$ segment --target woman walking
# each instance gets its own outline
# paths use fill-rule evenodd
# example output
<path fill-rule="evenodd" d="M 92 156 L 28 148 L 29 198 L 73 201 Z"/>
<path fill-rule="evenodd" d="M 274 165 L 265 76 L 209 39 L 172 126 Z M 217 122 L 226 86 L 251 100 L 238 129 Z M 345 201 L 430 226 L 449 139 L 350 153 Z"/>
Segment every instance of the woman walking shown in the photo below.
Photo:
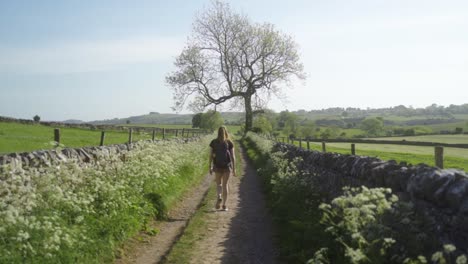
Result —
<path fill-rule="evenodd" d="M 235 163 L 235 153 L 234 146 L 233 142 L 229 139 L 229 135 L 227 131 L 226 127 L 222 126 L 218 130 L 218 134 L 217 138 L 211 141 L 210 145 L 211 151 L 209 161 L 210 174 L 215 173 L 215 179 L 217 186 L 217 201 L 215 207 L 216 209 L 220 209 L 222 202 L 222 209 L 226 212 L 228 209 L 226 205 L 229 188 L 228 183 L 231 171 L 232 171 L 234 176 L 236 176 Z"/>

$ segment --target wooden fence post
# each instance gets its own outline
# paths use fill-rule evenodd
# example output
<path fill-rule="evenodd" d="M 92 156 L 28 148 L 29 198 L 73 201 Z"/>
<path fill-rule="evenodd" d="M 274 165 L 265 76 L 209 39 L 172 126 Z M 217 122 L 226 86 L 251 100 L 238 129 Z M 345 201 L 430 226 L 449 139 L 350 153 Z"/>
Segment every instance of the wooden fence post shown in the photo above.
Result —
<path fill-rule="evenodd" d="M 299 148 L 302 148 L 302 139 L 299 139 Z"/>
<path fill-rule="evenodd" d="M 285 143 L 285 137 L 282 137 L 282 143 Z"/>
<path fill-rule="evenodd" d="M 133 131 L 132 128 L 129 128 L 129 134 L 128 143 L 131 144 L 132 142 L 132 135 Z"/>
<path fill-rule="evenodd" d="M 351 145 L 351 155 L 355 155 L 355 145 L 353 142 Z"/>
<path fill-rule="evenodd" d="M 153 129 L 152 134 L 152 141 L 155 141 L 156 129 Z"/>
<path fill-rule="evenodd" d="M 55 128 L 54 131 L 54 142 L 55 140 L 57 147 L 60 143 L 60 130 L 59 128 Z"/>
<path fill-rule="evenodd" d="M 166 137 L 166 132 L 164 127 L 162 130 L 162 136 L 164 140 Z"/>
<path fill-rule="evenodd" d="M 105 135 L 105 131 L 102 131 L 101 134 L 100 142 L 100 146 L 103 146 L 104 145 Z"/>
<path fill-rule="evenodd" d="M 326 152 L 326 143 L 324 140 L 322 143 L 322 151 L 325 152 Z"/>
<path fill-rule="evenodd" d="M 185 133 L 185 128 L 182 129 L 182 133 L 181 137 L 183 138 Z"/>
<path fill-rule="evenodd" d="M 443 169 L 443 147 L 439 146 L 436 146 L 435 149 L 435 166 L 439 167 L 439 168 Z"/>
<path fill-rule="evenodd" d="M 178 137 L 178 133 L 179 129 L 176 129 L 175 132 L 175 137 Z"/>
<path fill-rule="evenodd" d="M 307 150 L 310 150 L 310 143 L 308 138 L 307 141 Z"/>

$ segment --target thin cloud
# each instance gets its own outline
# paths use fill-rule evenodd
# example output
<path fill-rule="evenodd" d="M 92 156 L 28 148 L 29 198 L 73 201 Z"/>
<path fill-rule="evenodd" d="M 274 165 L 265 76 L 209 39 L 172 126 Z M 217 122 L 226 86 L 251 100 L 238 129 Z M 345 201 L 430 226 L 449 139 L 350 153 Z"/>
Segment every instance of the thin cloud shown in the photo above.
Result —
<path fill-rule="evenodd" d="M 184 42 L 183 38 L 153 38 L 143 37 L 141 38 L 114 40 L 65 43 L 57 45 L 51 45 L 43 47 L 24 48 L 0 47 L 0 72 L 31 73 L 72 73 L 101 71 L 113 69 L 123 66 L 133 64 L 169 60 L 178 54 L 182 49 Z"/>

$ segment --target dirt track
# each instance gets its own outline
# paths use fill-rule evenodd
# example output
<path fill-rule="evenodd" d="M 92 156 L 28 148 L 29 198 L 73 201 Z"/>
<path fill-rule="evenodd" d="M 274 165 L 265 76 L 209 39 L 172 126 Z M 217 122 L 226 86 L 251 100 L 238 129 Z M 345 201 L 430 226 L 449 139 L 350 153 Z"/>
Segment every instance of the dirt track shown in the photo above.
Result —
<path fill-rule="evenodd" d="M 227 204 L 229 211 L 219 211 L 214 209 L 215 200 L 206 202 L 213 204 L 213 208 L 206 211 L 207 235 L 200 239 L 190 253 L 192 257 L 190 263 L 210 263 L 220 263 L 224 264 L 239 263 L 245 264 L 254 263 L 278 263 L 277 258 L 278 253 L 274 245 L 274 238 L 272 228 L 271 218 L 267 211 L 264 198 L 261 189 L 261 185 L 255 170 L 247 161 L 245 153 L 242 152 L 242 161 L 245 165 L 240 177 L 230 177 L 230 194 Z M 158 227 L 161 231 L 157 236 L 149 238 L 145 245 L 138 245 L 127 255 L 116 263 L 160 263 L 164 256 L 183 231 L 190 217 L 201 202 L 214 176 L 208 175 L 201 185 L 189 192 L 174 210 L 170 214 L 171 221 L 161 223 Z"/>
<path fill-rule="evenodd" d="M 261 186 L 255 170 L 247 161 L 244 153 L 241 154 L 245 165 L 241 177 L 231 177 L 230 182 L 230 195 L 228 201 L 229 212 L 217 211 L 213 209 L 207 218 L 209 235 L 205 237 L 197 243 L 193 251 L 196 252 L 190 263 L 220 263 L 224 264 L 237 263 L 277 263 L 277 252 L 274 246 L 271 218 L 266 209 L 265 201 L 261 190 Z M 213 205 L 215 201 L 211 201 Z"/>

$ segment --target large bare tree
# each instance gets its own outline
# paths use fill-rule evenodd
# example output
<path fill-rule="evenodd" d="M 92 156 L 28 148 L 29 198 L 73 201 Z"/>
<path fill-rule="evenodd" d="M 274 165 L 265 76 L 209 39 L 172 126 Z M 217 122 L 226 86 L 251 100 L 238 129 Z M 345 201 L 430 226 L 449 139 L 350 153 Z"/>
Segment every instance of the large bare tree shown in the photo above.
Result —
<path fill-rule="evenodd" d="M 245 106 L 245 128 L 247 132 L 252 129 L 253 112 L 266 104 L 272 95 L 281 96 L 281 87 L 290 85 L 293 76 L 304 80 L 303 66 L 300 62 L 297 45 L 291 37 L 275 29 L 273 25 L 266 23 L 262 24 L 252 23 L 246 16 L 233 12 L 228 4 L 216 1 L 212 6 L 196 16 L 193 26 L 192 34 L 189 38 L 187 45 L 175 61 L 176 70 L 166 77 L 166 82 L 173 88 L 175 104 L 174 109 L 180 111 L 186 104 L 191 110 L 200 111 L 211 105 L 218 105 L 229 101 L 234 106 Z"/>

